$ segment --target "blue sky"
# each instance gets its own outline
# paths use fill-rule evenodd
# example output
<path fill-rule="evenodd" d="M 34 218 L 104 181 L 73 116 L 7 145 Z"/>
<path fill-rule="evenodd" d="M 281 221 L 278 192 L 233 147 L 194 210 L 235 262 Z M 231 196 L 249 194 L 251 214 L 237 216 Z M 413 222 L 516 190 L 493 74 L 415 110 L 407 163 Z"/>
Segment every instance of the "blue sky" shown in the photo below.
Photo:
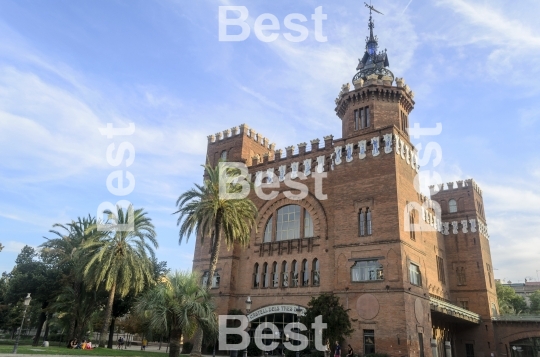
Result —
<path fill-rule="evenodd" d="M 0 242 L 6 247 L 0 255 L 0 271 L 11 270 L 16 256 L 24 244 L 38 246 L 54 223 L 63 223 L 95 211 L 100 202 L 119 199 L 107 191 L 106 178 L 115 168 L 106 163 L 106 150 L 111 141 L 118 145 L 123 139 L 108 140 L 97 129 L 111 122 L 120 127 L 135 122 L 136 133 L 125 139 L 134 145 L 137 157 L 129 169 L 137 179 L 134 191 L 125 198 L 148 211 L 157 227 L 160 245 L 157 256 L 176 269 L 190 269 L 194 242 L 179 246 L 174 203 L 179 194 L 201 180 L 207 136 L 244 122 L 276 143 L 279 148 L 332 134 L 339 138 L 342 125 L 334 112 L 334 101 L 343 83 L 350 82 L 364 49 L 368 14 L 361 1 L 205 1 L 14 1 L 0 1 Z M 375 17 L 380 46 L 388 50 L 391 70 L 415 91 L 416 106 L 409 120 L 428 127 L 443 123 L 442 135 L 422 139 L 423 145 L 435 140 L 442 148 L 443 162 L 431 170 L 440 174 L 444 182 L 473 177 L 483 190 L 496 278 L 522 280 L 528 276 L 535 278 L 540 267 L 540 164 L 538 143 L 540 120 L 540 43 L 539 2 L 531 0 L 510 3 L 501 1 L 441 0 L 436 1 L 376 0 L 372 3 L 386 15 Z M 328 16 L 322 27 L 328 42 L 315 42 L 313 20 L 306 23 L 310 37 L 299 44 L 286 41 L 282 35 L 272 43 L 260 42 L 253 33 L 244 42 L 220 42 L 218 36 L 218 7 L 222 5 L 247 6 L 251 27 L 259 14 L 272 13 L 282 22 L 289 13 L 300 13 L 309 18 L 319 5 Z"/>

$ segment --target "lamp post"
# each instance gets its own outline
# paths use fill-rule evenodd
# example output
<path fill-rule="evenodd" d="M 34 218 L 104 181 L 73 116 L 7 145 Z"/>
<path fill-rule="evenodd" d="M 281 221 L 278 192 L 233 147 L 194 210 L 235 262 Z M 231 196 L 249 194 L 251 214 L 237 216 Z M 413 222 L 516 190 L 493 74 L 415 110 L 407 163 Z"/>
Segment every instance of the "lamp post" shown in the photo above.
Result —
<path fill-rule="evenodd" d="M 31 301 L 31 295 L 29 292 L 24 300 L 24 304 L 25 308 L 24 307 L 23 317 L 21 322 L 21 326 L 18 332 L 16 340 L 13 351 L 12 353 L 15 354 L 17 353 L 18 346 L 25 318 L 27 309 Z"/>
<path fill-rule="evenodd" d="M 299 319 L 302 313 L 302 310 L 298 305 L 295 311 L 297 316 L 297 330 L 300 331 L 299 328 Z M 300 356 L 300 352 L 298 351 L 296 351 L 296 357 L 298 357 Z"/>
<path fill-rule="evenodd" d="M 248 313 L 249 314 L 252 305 L 252 301 L 250 296 L 248 296 L 246 302 L 245 300 L 246 308 L 246 318 Z M 243 354 L 244 357 L 247 357 L 247 346 Z M 249 322 L 248 324 L 248 335 L 249 333 Z M 248 345 L 249 347 L 249 344 Z"/>

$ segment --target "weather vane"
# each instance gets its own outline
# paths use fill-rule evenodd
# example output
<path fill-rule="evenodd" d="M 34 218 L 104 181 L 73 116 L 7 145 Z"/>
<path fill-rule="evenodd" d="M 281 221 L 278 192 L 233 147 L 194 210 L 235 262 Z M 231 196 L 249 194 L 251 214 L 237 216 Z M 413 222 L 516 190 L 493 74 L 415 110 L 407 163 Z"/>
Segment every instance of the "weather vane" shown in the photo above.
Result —
<path fill-rule="evenodd" d="M 382 15 L 384 15 L 384 14 L 377 10 L 371 5 L 369 5 L 366 3 L 365 2 L 365 6 L 370 9 L 370 17 L 371 15 L 371 11 L 374 11 Z"/>

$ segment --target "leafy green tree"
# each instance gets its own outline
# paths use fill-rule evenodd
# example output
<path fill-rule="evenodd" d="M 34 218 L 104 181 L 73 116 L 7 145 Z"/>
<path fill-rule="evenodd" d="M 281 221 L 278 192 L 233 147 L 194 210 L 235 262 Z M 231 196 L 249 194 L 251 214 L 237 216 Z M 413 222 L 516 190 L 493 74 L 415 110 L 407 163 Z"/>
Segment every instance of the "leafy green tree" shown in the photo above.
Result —
<path fill-rule="evenodd" d="M 7 302 L 14 303 L 20 301 L 27 293 L 31 293 L 32 297 L 32 306 L 38 306 L 38 318 L 36 322 L 36 333 L 34 339 L 34 344 L 38 344 L 41 334 L 43 326 L 47 318 L 48 307 L 51 301 L 53 301 L 59 290 L 57 282 L 61 273 L 53 265 L 49 264 L 43 260 L 41 255 L 33 248 L 29 246 L 25 246 L 17 257 L 15 266 L 10 274 L 7 295 Z"/>
<path fill-rule="evenodd" d="M 179 245 L 184 239 L 188 240 L 193 233 L 202 240 L 206 237 L 212 237 L 212 244 L 209 270 L 206 288 L 210 288 L 219 258 L 219 253 L 223 237 L 229 249 L 238 242 L 243 248 L 248 244 L 251 232 L 254 227 L 258 211 L 256 206 L 249 198 L 239 199 L 228 199 L 220 195 L 220 180 L 225 183 L 225 172 L 220 172 L 219 166 L 213 167 L 209 165 L 204 165 L 205 171 L 205 177 L 203 185 L 195 184 L 195 187 L 180 195 L 176 203 L 178 210 L 174 213 L 179 215 L 177 223 L 180 227 L 179 234 Z M 193 349 L 191 355 L 200 357 L 203 337 L 202 333 L 196 333 Z M 236 193 L 241 192 L 241 185 L 230 183 L 227 187 L 229 193 Z"/>
<path fill-rule="evenodd" d="M 43 259 L 58 268 L 62 274 L 59 282 L 62 288 L 57 295 L 57 299 L 50 308 L 62 315 L 61 320 L 68 322 L 68 339 L 76 338 L 81 339 L 88 328 L 95 310 L 99 307 L 103 294 L 95 291 L 88 291 L 83 275 L 83 270 L 85 266 L 87 257 L 83 252 L 83 245 L 97 234 L 96 219 L 89 215 L 66 224 L 55 224 L 50 232 L 55 238 L 45 238 L 46 242 L 40 245 Z"/>
<path fill-rule="evenodd" d="M 208 334 L 217 334 L 217 316 L 208 289 L 200 285 L 200 278 L 196 273 L 178 272 L 169 273 L 164 281 L 146 292 L 137 300 L 136 313 L 147 318 L 151 328 L 157 330 L 164 329 L 170 333 L 170 344 L 169 357 L 177 357 L 181 354 L 180 343 L 182 336 L 189 339 L 198 327 Z"/>
<path fill-rule="evenodd" d="M 540 315 L 540 290 L 538 290 L 534 292 L 529 296 L 530 302 L 530 310 L 531 314 L 535 314 Z"/>
<path fill-rule="evenodd" d="M 305 316 L 301 317 L 300 321 L 305 325 L 309 327 L 314 322 L 316 317 L 322 315 L 322 321 L 328 325 L 323 331 L 322 341 L 324 346 L 329 339 L 331 346 L 334 346 L 334 342 L 339 341 L 341 345 L 346 336 L 350 336 L 353 331 L 351 321 L 348 313 L 349 309 L 345 309 L 340 302 L 338 297 L 332 294 L 322 294 L 316 297 L 312 297 L 309 303 Z"/>
<path fill-rule="evenodd" d="M 502 315 L 507 314 L 516 314 L 527 313 L 528 309 L 526 302 L 524 298 L 516 294 L 515 290 L 508 286 L 505 286 L 497 282 L 496 285 L 496 289 L 499 305 L 499 310 Z"/>
<path fill-rule="evenodd" d="M 155 257 L 153 249 L 158 247 L 154 226 L 144 209 L 135 209 L 131 206 L 125 211 L 119 206 L 115 212 L 105 211 L 108 216 L 108 223 L 112 224 L 111 229 L 104 232 L 97 232 L 84 246 L 85 254 L 89 257 L 84 269 L 84 277 L 91 287 L 98 288 L 102 286 L 108 293 L 108 298 L 105 310 L 104 322 L 101 331 L 99 345 L 104 346 L 106 332 L 111 320 L 114 300 L 117 295 L 120 299 L 131 292 L 136 294 L 143 290 L 146 285 L 153 281 L 153 268 L 152 261 Z M 132 229 L 114 229 L 120 225 L 130 225 Z"/>

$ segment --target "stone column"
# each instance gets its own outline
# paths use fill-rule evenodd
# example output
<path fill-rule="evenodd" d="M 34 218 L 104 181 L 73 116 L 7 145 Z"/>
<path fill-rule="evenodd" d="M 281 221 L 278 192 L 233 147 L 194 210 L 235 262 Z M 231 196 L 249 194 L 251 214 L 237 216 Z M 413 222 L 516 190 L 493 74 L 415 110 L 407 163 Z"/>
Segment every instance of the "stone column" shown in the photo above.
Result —
<path fill-rule="evenodd" d="M 438 357 L 437 340 L 435 339 L 431 339 L 431 343 L 432 355 L 434 357 Z"/>
<path fill-rule="evenodd" d="M 445 341 L 445 354 L 446 356 L 444 357 L 452 357 L 451 342 L 449 341 Z"/>

